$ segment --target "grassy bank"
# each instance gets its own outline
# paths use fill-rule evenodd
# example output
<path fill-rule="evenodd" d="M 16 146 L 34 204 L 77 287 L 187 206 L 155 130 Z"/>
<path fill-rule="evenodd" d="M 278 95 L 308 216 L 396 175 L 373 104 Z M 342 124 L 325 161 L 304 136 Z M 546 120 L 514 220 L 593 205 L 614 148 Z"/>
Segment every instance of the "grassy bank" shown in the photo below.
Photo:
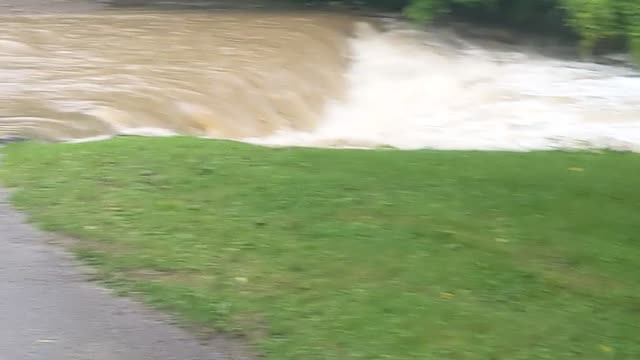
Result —
<path fill-rule="evenodd" d="M 640 156 L 628 154 L 513 153 L 354 151 L 259 148 L 242 144 L 182 138 L 154 139 L 123 138 L 97 143 L 53 145 L 17 144 L 6 148 L 0 175 L 7 185 L 21 188 L 13 199 L 43 227 L 80 238 L 76 253 L 98 267 L 104 280 L 124 292 L 136 292 L 152 305 L 177 313 L 193 324 L 244 334 L 270 359 L 286 360 L 301 359 L 640 359 L 640 242 Z"/>

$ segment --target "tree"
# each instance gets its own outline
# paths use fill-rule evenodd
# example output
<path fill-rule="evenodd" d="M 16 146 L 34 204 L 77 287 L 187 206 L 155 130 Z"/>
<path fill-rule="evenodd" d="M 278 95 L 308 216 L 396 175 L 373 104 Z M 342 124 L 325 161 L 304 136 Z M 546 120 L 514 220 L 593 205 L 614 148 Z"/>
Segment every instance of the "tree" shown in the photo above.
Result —
<path fill-rule="evenodd" d="M 427 21 L 446 13 L 450 13 L 462 10 L 473 11 L 484 14 L 491 13 L 503 19 L 507 23 L 523 23 L 534 21 L 540 21 L 551 13 L 560 14 L 560 20 L 567 24 L 581 38 L 580 47 L 583 53 L 587 54 L 591 52 L 602 42 L 614 40 L 621 40 L 631 52 L 635 59 L 640 63 L 640 1 L 636 0 L 414 0 L 404 9 L 407 16 L 418 21 Z"/>

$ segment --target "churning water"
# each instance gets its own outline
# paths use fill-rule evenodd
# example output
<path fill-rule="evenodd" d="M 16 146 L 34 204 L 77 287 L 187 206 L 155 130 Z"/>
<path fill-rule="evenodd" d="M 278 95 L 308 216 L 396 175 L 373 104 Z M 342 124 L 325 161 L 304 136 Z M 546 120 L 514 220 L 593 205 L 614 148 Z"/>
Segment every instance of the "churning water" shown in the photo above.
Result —
<path fill-rule="evenodd" d="M 631 69 L 545 57 L 523 48 L 487 46 L 445 30 L 416 31 L 395 22 L 371 24 L 365 19 L 314 11 L 202 10 L 157 10 L 126 8 L 112 10 L 85 2 L 82 11 L 52 12 L 48 2 L 33 0 L 20 8 L 0 1 L 0 136 L 31 137 L 62 141 L 102 138 L 120 134 L 164 136 L 178 134 L 231 139 L 267 145 L 288 145 L 334 147 L 365 147 L 388 146 L 407 148 L 523 150 L 590 147 L 640 151 L 640 77 Z M 58 8 L 77 10 L 80 0 L 59 0 Z"/>

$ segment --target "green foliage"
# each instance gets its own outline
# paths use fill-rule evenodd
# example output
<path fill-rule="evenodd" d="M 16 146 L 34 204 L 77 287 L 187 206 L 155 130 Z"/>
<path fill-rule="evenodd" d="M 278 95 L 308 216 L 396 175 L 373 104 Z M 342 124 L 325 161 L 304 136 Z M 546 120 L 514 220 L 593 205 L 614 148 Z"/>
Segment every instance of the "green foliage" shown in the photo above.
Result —
<path fill-rule="evenodd" d="M 633 20 L 638 18 L 636 15 L 640 9 L 640 5 L 637 1 L 605 0 L 563 0 L 562 5 L 567 11 L 568 16 L 567 21 L 582 37 L 581 48 L 584 52 L 590 52 L 603 40 L 622 37 L 628 39 L 630 46 L 638 42 L 638 35 L 633 28 L 638 26 L 634 24 Z"/>
<path fill-rule="evenodd" d="M 446 14 L 464 15 L 473 19 L 499 23 L 503 25 L 541 31 L 548 33 L 569 32 L 574 33 L 580 37 L 580 49 L 585 56 L 597 49 L 613 43 L 628 47 L 631 54 L 640 64 L 640 0 L 634 0 L 362 0 L 345 0 L 340 2 L 350 4 L 364 3 L 371 6 L 389 9 L 404 9 L 405 15 L 412 20 L 422 22 L 432 20 Z M 309 0 L 294 0 L 307 2 Z"/>
<path fill-rule="evenodd" d="M 560 15 L 560 19 L 581 37 L 580 46 L 583 53 L 588 54 L 604 42 L 620 39 L 627 43 L 630 50 L 636 59 L 640 62 L 640 1 L 634 0 L 413 0 L 405 10 L 406 15 L 413 20 L 422 21 L 430 20 L 444 13 L 455 12 L 472 12 L 479 17 L 498 19 L 504 24 L 518 26 L 536 22 L 540 26 L 546 26 L 546 18 L 553 17 Z"/>
<path fill-rule="evenodd" d="M 428 1 L 412 1 L 410 5 L 405 8 L 405 12 L 406 16 L 413 20 L 422 21 L 429 20 L 433 18 L 436 14 L 444 9 L 444 1 L 433 0 Z"/>
<path fill-rule="evenodd" d="M 640 63 L 640 19 L 638 19 L 635 26 L 631 26 L 631 34 L 629 38 L 629 45 L 632 56 L 636 63 Z"/>
<path fill-rule="evenodd" d="M 405 13 L 410 19 L 421 21 L 429 20 L 443 13 L 449 12 L 454 5 L 473 6 L 482 5 L 487 7 L 494 4 L 496 0 L 413 0 L 405 9 Z"/>

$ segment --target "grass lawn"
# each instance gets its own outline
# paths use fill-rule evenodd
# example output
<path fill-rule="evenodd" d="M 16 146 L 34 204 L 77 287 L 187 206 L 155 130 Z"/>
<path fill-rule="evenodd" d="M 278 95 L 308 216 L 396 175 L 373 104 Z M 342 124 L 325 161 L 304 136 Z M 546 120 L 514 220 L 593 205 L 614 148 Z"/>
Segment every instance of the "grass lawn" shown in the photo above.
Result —
<path fill-rule="evenodd" d="M 245 335 L 268 360 L 384 359 L 505 360 L 536 359 L 640 359 L 640 155 L 617 153 L 521 153 L 291 149 L 268 149 L 243 144 L 176 137 L 172 138 L 124 138 L 85 144 L 17 144 L 6 147 L 0 177 L 6 185 L 20 188 L 13 200 L 44 228 L 78 237 L 77 254 L 96 266 L 105 282 L 125 293 L 135 293 L 153 305 L 181 315 L 189 323 Z"/>

